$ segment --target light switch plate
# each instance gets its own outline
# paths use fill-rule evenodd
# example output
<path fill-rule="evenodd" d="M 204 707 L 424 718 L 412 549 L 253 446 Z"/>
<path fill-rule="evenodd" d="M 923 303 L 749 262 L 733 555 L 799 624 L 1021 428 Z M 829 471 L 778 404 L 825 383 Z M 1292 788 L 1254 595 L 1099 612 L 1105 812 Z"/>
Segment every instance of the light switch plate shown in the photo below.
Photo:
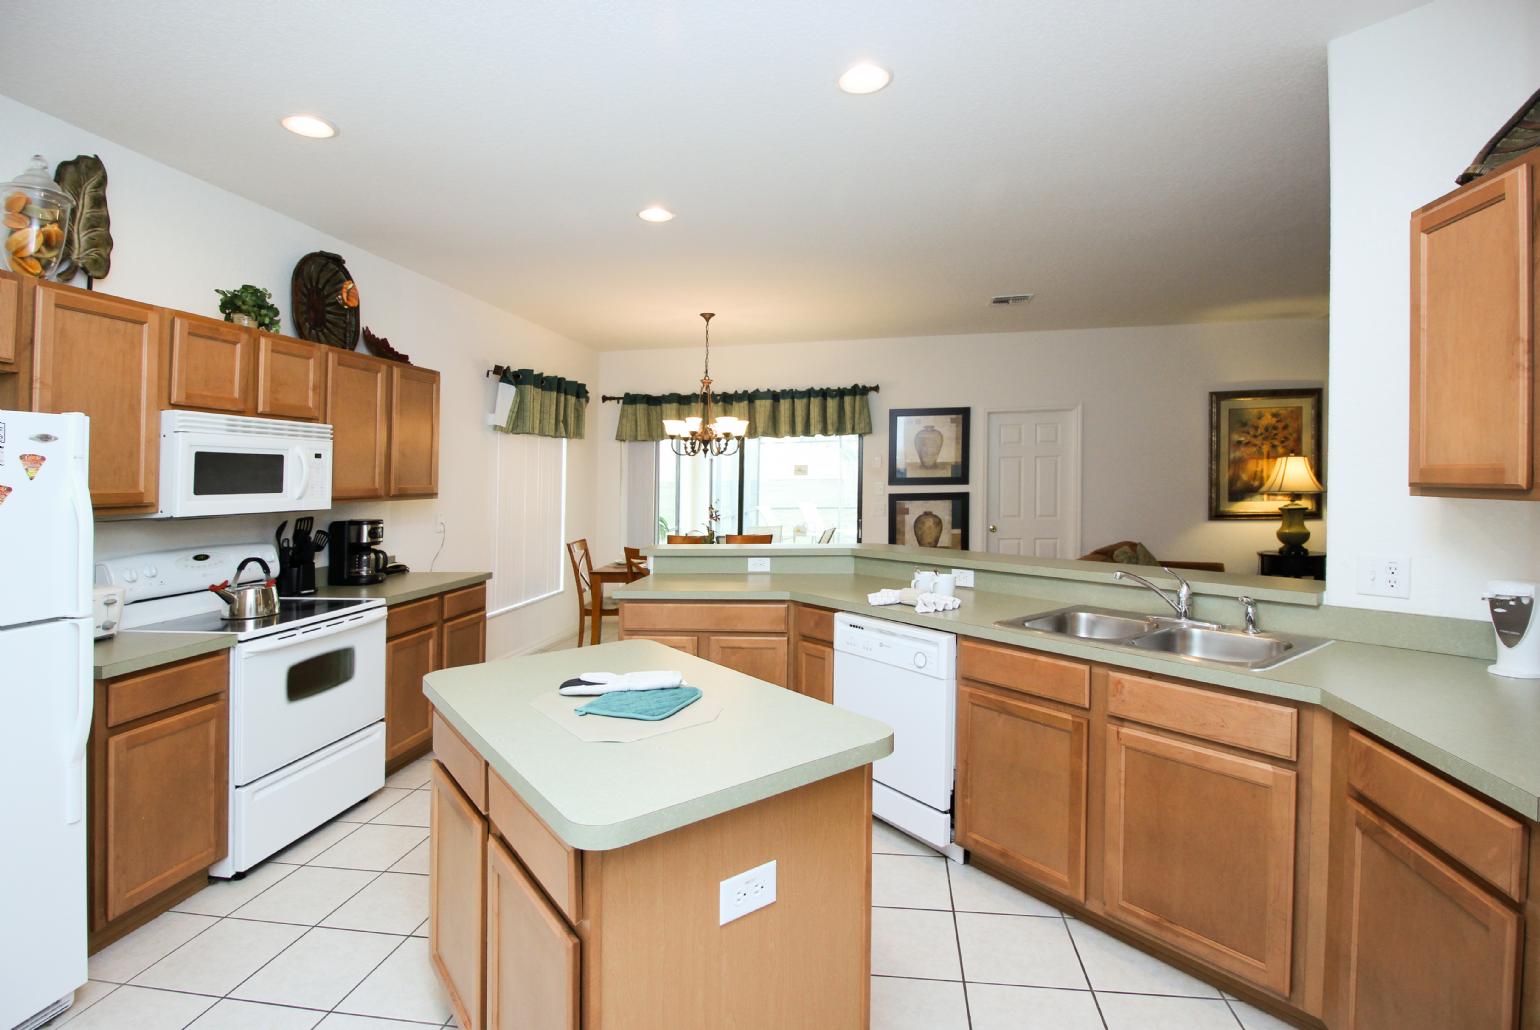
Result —
<path fill-rule="evenodd" d="M 771 559 L 768 557 L 750 557 L 747 561 L 747 571 L 752 572 L 771 572 Z"/>
<path fill-rule="evenodd" d="M 773 860 L 720 882 L 719 909 L 719 925 L 724 925 L 752 912 L 770 905 L 776 900 L 776 861 Z"/>
<path fill-rule="evenodd" d="M 952 569 L 951 571 L 955 578 L 955 585 L 959 587 L 973 588 L 975 584 L 974 577 L 974 570 L 970 569 Z"/>

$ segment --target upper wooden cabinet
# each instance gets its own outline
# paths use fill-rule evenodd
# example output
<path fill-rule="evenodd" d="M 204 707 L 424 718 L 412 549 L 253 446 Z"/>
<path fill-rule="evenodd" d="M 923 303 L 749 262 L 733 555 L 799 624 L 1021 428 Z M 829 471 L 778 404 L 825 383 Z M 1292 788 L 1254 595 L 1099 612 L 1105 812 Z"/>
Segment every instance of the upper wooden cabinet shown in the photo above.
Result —
<path fill-rule="evenodd" d="M 389 369 L 385 363 L 352 352 L 330 349 L 327 354 L 327 373 L 325 421 L 333 425 L 333 474 L 332 495 L 334 500 L 381 498 L 387 494 L 386 467 L 388 437 Z"/>
<path fill-rule="evenodd" d="M 325 384 L 326 360 L 321 348 L 314 344 L 278 336 L 258 334 L 256 349 L 255 398 L 254 413 L 259 416 L 304 421 L 322 422 L 325 409 Z"/>
<path fill-rule="evenodd" d="M 1534 350 L 1537 263 L 1534 245 L 1537 213 L 1534 177 L 1540 154 L 1531 154 L 1414 212 L 1411 219 L 1411 369 L 1409 482 L 1415 494 L 1540 500 L 1540 484 L 1535 473 L 1537 423 L 1535 405 L 1537 367 Z"/>
<path fill-rule="evenodd" d="M 388 493 L 392 496 L 431 496 L 437 494 L 439 438 L 439 373 L 393 362 L 390 366 L 390 459 L 388 467 Z"/>
<path fill-rule="evenodd" d="M 94 293 L 44 283 L 38 287 L 34 329 L 33 409 L 46 412 L 82 411 L 91 418 L 89 458 L 92 501 L 98 513 L 154 512 L 158 505 L 159 426 L 166 314 L 161 309 Z"/>
<path fill-rule="evenodd" d="M 12 366 L 16 361 L 20 332 L 21 288 L 16 276 L 7 272 L 0 272 L 0 368 Z"/>
<path fill-rule="evenodd" d="M 248 415 L 252 410 L 252 368 L 254 349 L 251 330 L 225 322 L 182 313 L 171 314 L 170 379 L 169 401 L 174 406 Z"/>

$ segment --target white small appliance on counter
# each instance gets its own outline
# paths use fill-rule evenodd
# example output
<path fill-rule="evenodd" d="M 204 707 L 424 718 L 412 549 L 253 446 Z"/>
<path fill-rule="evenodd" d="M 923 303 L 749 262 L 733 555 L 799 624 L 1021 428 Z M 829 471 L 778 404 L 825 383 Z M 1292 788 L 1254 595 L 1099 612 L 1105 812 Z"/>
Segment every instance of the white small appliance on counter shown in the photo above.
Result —
<path fill-rule="evenodd" d="M 163 518 L 322 510 L 331 507 L 333 438 L 331 425 L 167 409 L 161 415 L 160 502 L 156 517 Z"/>
<path fill-rule="evenodd" d="M 1497 642 L 1497 662 L 1488 668 L 1492 674 L 1515 679 L 1540 679 L 1540 626 L 1534 618 L 1537 584 L 1529 582 L 1500 580 L 1487 583 L 1484 598 L 1488 604 Z"/>
<path fill-rule="evenodd" d="M 955 776 L 956 636 L 951 634 L 843 612 L 834 617 L 834 705 L 886 723 L 894 732 L 894 752 L 873 764 L 873 815 L 960 863 L 965 852 L 954 843 L 953 795 Z"/>
<path fill-rule="evenodd" d="M 97 586 L 93 588 L 92 615 L 93 627 L 96 640 L 110 639 L 116 635 L 122 618 L 125 599 L 125 593 L 122 587 Z"/>

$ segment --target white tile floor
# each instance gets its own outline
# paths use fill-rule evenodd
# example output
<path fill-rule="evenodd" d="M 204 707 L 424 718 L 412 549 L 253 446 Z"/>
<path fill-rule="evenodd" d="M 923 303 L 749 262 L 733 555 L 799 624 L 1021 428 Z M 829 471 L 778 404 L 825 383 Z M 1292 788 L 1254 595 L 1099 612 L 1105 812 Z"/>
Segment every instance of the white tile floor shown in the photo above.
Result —
<path fill-rule="evenodd" d="M 50 1025 L 119 1030 L 381 1030 L 453 1025 L 447 1000 L 427 962 L 427 759 L 392 774 L 383 790 L 254 870 L 243 880 L 214 884 L 91 958 L 88 982 L 70 1011 Z M 1101 1030 L 1274 1030 L 1286 1025 L 968 866 L 956 866 L 878 822 L 873 830 L 873 1030 Z"/>

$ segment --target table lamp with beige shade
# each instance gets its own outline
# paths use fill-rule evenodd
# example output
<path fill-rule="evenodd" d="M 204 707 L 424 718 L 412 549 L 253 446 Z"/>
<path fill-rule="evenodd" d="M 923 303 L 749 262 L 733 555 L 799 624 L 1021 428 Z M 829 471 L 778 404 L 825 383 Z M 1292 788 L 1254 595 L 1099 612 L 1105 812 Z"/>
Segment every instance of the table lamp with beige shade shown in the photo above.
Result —
<path fill-rule="evenodd" d="M 1301 455 L 1288 455 L 1275 461 L 1259 493 L 1272 495 L 1287 494 L 1290 500 L 1279 508 L 1282 520 L 1276 535 L 1282 544 L 1278 553 L 1287 556 L 1305 556 L 1308 552 L 1304 545 L 1311 535 L 1303 520 L 1310 507 L 1299 502 L 1302 494 L 1321 494 L 1325 490 L 1315 475 L 1309 458 Z"/>

